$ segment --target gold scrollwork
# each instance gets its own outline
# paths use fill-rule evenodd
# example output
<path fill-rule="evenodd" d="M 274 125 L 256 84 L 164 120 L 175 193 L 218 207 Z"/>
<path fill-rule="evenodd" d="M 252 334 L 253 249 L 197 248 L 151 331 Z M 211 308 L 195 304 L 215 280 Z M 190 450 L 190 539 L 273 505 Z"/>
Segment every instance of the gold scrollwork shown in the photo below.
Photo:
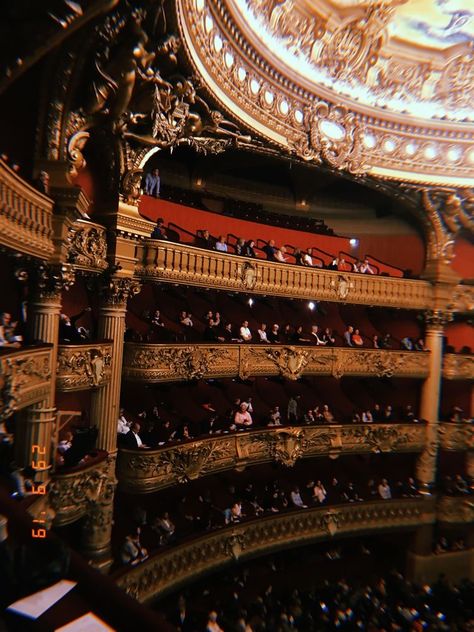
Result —
<path fill-rule="evenodd" d="M 104 227 L 81 220 L 78 220 L 70 229 L 69 241 L 70 243 L 68 254 L 69 262 L 79 267 L 100 271 L 105 270 L 108 266 L 106 259 L 107 253 L 107 246 Z"/>
<path fill-rule="evenodd" d="M 51 376 L 51 349 L 42 349 L 20 350 L 7 355 L 0 358 L 0 418 L 7 418 L 17 410 L 40 400 L 48 390 Z"/>
<path fill-rule="evenodd" d="M 93 387 L 103 386 L 110 380 L 111 364 L 112 359 L 111 350 L 111 344 L 93 344 L 89 345 L 60 345 L 58 353 L 57 380 L 57 388 L 60 390 L 76 390 Z"/>

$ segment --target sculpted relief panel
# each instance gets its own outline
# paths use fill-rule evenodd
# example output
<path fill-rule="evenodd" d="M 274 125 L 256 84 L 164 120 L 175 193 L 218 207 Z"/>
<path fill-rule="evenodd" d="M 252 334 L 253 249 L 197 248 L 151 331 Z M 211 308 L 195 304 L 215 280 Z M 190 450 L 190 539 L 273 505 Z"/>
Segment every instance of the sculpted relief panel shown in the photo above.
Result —
<path fill-rule="evenodd" d="M 48 348 L 21 350 L 0 356 L 0 418 L 7 418 L 16 411 L 42 399 L 49 392 L 51 373 L 51 362 L 52 350 Z"/>
<path fill-rule="evenodd" d="M 254 431 L 230 435 L 226 434 L 151 451 L 141 452 L 123 450 L 119 451 L 117 474 L 121 487 L 130 492 L 151 492 L 180 482 L 184 482 L 227 469 L 243 467 L 263 462 L 274 461 L 291 468 L 298 459 L 320 455 L 329 455 L 334 458 L 345 453 L 394 452 L 418 452 L 422 450 L 425 440 L 426 428 L 423 424 L 365 425 L 354 425 L 348 426 L 331 425 L 327 426 L 285 427 Z"/>
<path fill-rule="evenodd" d="M 97 343 L 99 344 L 60 345 L 58 351 L 57 378 L 57 388 L 62 391 L 71 390 L 77 390 L 102 386 L 106 384 L 110 380 L 112 355 L 111 354 L 112 347 L 111 343 Z"/>

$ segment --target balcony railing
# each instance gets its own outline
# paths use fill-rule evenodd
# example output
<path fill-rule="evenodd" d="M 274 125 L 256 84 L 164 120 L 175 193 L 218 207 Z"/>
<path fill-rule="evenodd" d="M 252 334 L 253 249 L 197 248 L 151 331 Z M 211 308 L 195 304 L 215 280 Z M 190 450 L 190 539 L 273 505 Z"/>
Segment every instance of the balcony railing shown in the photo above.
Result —
<path fill-rule="evenodd" d="M 445 354 L 443 360 L 443 377 L 453 380 L 474 380 L 474 355 L 464 354 Z"/>
<path fill-rule="evenodd" d="M 437 518 L 439 522 L 453 524 L 468 524 L 474 522 L 474 497 L 471 495 L 467 495 L 462 497 L 456 496 L 441 496 L 438 501 L 437 508 Z"/>
<path fill-rule="evenodd" d="M 331 348 L 323 347 L 268 345 L 227 345 L 221 344 L 175 345 L 126 343 L 125 347 L 123 375 L 130 380 L 154 382 L 201 378 L 238 377 L 245 379 L 250 376 L 261 375 L 270 376 L 279 375 L 295 381 L 302 375 L 331 375 L 337 378 L 344 376 L 408 377 L 423 378 L 428 375 L 429 361 L 429 352 L 386 351 L 371 349 Z"/>
<path fill-rule="evenodd" d="M 467 450 L 474 450 L 474 425 L 470 423 L 441 423 L 439 426 L 439 438 L 440 446 L 443 450 L 450 451 L 456 451 L 463 452 Z"/>
<path fill-rule="evenodd" d="M 271 428 L 232 434 L 224 434 L 150 450 L 120 450 L 117 461 L 117 476 L 121 488 L 129 492 L 146 493 L 222 471 L 272 461 L 291 466 L 300 458 L 328 455 L 334 457 L 344 454 L 364 454 L 374 452 L 420 452 L 425 444 L 426 432 L 424 424 L 352 424 L 348 425 L 337 425 Z"/>
<path fill-rule="evenodd" d="M 42 400 L 49 394 L 52 366 L 52 349 L 49 345 L 12 350 L 6 349 L 0 353 L 0 419 L 8 417 L 16 411 Z"/>
<path fill-rule="evenodd" d="M 63 526 L 73 522 L 87 514 L 95 504 L 99 503 L 107 488 L 110 476 L 111 464 L 106 452 L 101 452 L 97 457 L 93 459 L 90 465 L 80 466 L 64 472 L 58 471 L 54 473 L 48 496 L 49 502 L 56 514 L 54 520 L 54 526 Z"/>
<path fill-rule="evenodd" d="M 152 240 L 147 240 L 137 247 L 137 276 L 152 281 L 164 281 L 258 294 L 382 306 L 392 306 L 414 309 L 427 309 L 432 306 L 433 296 L 432 286 L 429 282 L 333 271 L 245 258 L 181 244 Z"/>
<path fill-rule="evenodd" d="M 27 183 L 6 165 L 4 161 L 0 160 L 0 245 L 22 253 L 43 259 L 47 259 L 52 255 L 54 248 L 52 238 L 53 233 L 52 224 L 53 201 Z"/>
<path fill-rule="evenodd" d="M 103 272 L 108 266 L 106 259 L 107 253 L 106 230 L 102 225 L 85 220 L 77 220 L 70 229 L 69 239 L 70 245 L 68 251 L 68 259 L 76 268 L 90 272 Z"/>
<path fill-rule="evenodd" d="M 258 519 L 222 529 L 158 553 L 139 565 L 121 572 L 116 578 L 117 585 L 140 602 L 147 602 L 185 582 L 237 560 L 268 553 L 293 546 L 331 538 L 336 534 L 350 536 L 390 529 L 413 528 L 434 522 L 434 502 L 421 499 L 368 502 L 299 510 Z"/>
<path fill-rule="evenodd" d="M 89 343 L 58 345 L 57 380 L 56 386 L 58 390 L 65 391 L 82 390 L 92 388 L 101 387 L 110 382 L 112 353 L 112 342 L 99 342 L 97 343 Z"/>

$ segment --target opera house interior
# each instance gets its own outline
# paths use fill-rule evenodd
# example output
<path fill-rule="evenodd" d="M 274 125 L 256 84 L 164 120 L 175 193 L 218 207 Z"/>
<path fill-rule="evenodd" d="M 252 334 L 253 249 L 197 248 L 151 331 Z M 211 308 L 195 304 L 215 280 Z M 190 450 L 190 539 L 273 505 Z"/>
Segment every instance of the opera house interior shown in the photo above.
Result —
<path fill-rule="evenodd" d="M 14 0 L 2 8 L 0 35 L 0 631 L 259 632 L 474 630 L 474 7 L 471 0 Z"/>

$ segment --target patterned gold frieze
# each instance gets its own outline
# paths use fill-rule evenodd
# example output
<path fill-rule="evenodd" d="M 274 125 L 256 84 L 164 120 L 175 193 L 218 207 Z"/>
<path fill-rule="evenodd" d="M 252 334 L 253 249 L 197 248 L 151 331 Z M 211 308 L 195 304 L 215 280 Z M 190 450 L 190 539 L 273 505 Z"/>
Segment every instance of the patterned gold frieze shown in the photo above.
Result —
<path fill-rule="evenodd" d="M 335 535 L 352 535 L 372 532 L 382 529 L 414 528 L 422 524 L 431 524 L 435 518 L 433 501 L 413 499 L 370 502 L 300 510 L 284 514 L 262 518 L 225 528 L 157 554 L 135 567 L 121 572 L 116 578 L 116 583 L 128 594 L 141 602 L 146 602 L 203 573 L 208 572 L 226 564 L 255 555 L 260 555 L 292 546 L 296 543 L 303 544 L 319 540 L 331 539 Z"/>
<path fill-rule="evenodd" d="M 63 391 L 80 390 L 103 386 L 110 381 L 112 353 L 112 343 L 89 343 L 91 344 L 59 345 L 58 349 L 57 372 L 57 389 Z"/>
<path fill-rule="evenodd" d="M 460 354 L 445 354 L 443 360 L 443 377 L 448 379 L 465 380 L 474 380 L 474 355 Z"/>
<path fill-rule="evenodd" d="M 53 476 L 48 496 L 49 505 L 55 513 L 54 526 L 63 526 L 71 523 L 96 510 L 100 507 L 109 505 L 113 499 L 113 491 L 115 487 L 115 481 L 113 471 L 115 461 L 108 457 L 102 461 L 75 472 L 66 473 L 56 472 Z"/>
<path fill-rule="evenodd" d="M 37 347 L 17 350 L 0 355 L 0 419 L 5 419 L 16 411 L 42 400 L 49 393 L 52 367 L 52 347 Z"/>
<path fill-rule="evenodd" d="M 474 450 L 474 426 L 469 423 L 439 423 L 438 434 L 439 444 L 441 449 L 451 451 L 458 451 L 462 452 L 468 450 Z"/>
<path fill-rule="evenodd" d="M 425 440 L 426 427 L 421 424 L 353 424 L 341 425 L 269 428 L 242 433 L 218 435 L 177 445 L 144 451 L 120 450 L 117 462 L 117 475 L 121 487 L 126 491 L 143 493 L 155 491 L 173 485 L 225 470 L 274 461 L 292 467 L 298 459 L 326 455 L 336 458 L 341 454 L 359 454 L 375 452 L 418 452 L 422 450 Z"/>
<path fill-rule="evenodd" d="M 307 299 L 420 309 L 427 309 L 432 306 L 433 292 L 431 284 L 425 281 L 338 272 L 244 258 L 201 249 L 188 245 L 147 240 L 137 247 L 138 264 L 136 270 L 137 277 L 153 281 L 165 281 L 251 293 Z"/>
<path fill-rule="evenodd" d="M 443 496 L 439 498 L 437 508 L 438 521 L 446 523 L 464 524 L 474 522 L 474 504 L 471 496 L 463 497 Z"/>
<path fill-rule="evenodd" d="M 72 264 L 78 269 L 95 272 L 101 272 L 108 267 L 106 259 L 107 253 L 106 230 L 103 226 L 84 220 L 77 220 L 69 230 L 69 235 L 68 262 Z"/>
<path fill-rule="evenodd" d="M 333 348 L 302 346 L 262 345 L 171 345 L 132 343 L 125 344 L 123 376 L 128 379 L 153 382 L 220 377 L 239 377 L 243 379 L 260 375 L 270 376 L 279 375 L 291 380 L 296 380 L 302 375 L 331 375 L 337 378 L 347 375 L 355 376 L 368 375 L 380 377 L 417 377 L 422 378 L 428 376 L 429 352 L 419 353 L 396 351 L 366 350 L 344 348 Z"/>
<path fill-rule="evenodd" d="M 0 244 L 11 250 L 43 259 L 47 259 L 52 255 L 54 248 L 52 238 L 53 234 L 52 223 L 53 201 L 27 183 L 6 165 L 4 161 L 0 159 Z"/>

